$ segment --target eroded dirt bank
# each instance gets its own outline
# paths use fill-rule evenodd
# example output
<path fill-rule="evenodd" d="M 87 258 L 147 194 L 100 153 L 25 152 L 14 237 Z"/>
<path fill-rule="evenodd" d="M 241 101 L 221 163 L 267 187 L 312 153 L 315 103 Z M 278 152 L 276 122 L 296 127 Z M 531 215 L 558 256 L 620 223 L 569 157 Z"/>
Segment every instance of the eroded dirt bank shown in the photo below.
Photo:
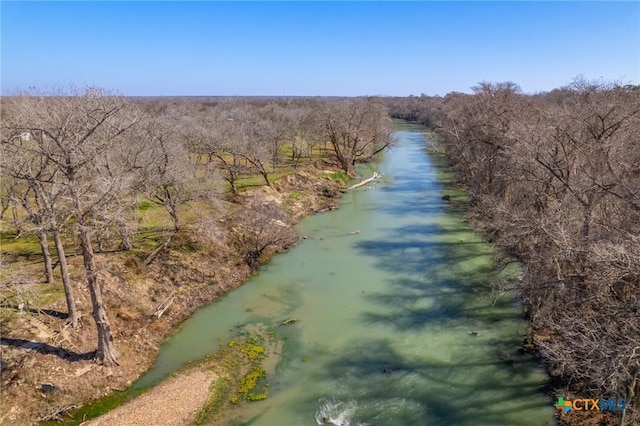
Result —
<path fill-rule="evenodd" d="M 253 273 L 252 266 L 296 243 L 297 237 L 290 226 L 306 215 L 335 208 L 344 183 L 333 171 L 310 167 L 281 178 L 270 187 L 261 187 L 247 191 L 216 206 L 190 205 L 188 222 L 175 236 L 168 230 L 159 229 L 140 237 L 139 242 L 143 247 L 129 251 L 105 250 L 99 254 L 99 270 L 119 357 L 119 367 L 104 367 L 91 360 L 96 340 L 88 290 L 84 287 L 80 255 L 69 256 L 78 305 L 83 317 L 79 331 L 65 328 L 64 297 L 53 298 L 48 304 L 39 296 L 37 304 L 19 307 L 5 302 L 0 308 L 2 332 L 1 399 L 0 421 L 4 424 L 31 424 L 54 414 L 67 407 L 84 405 L 91 401 L 127 387 L 153 363 L 160 345 L 176 326 L 196 310 L 243 283 Z M 39 273 L 40 264 L 33 261 L 29 263 L 3 256 L 12 268 L 10 279 L 17 282 Z M 171 236 L 170 243 L 145 265 L 151 252 Z M 173 378 L 159 386 L 173 386 L 175 381 L 186 380 L 191 376 Z M 203 390 L 212 377 L 197 376 Z M 200 400 L 194 396 L 193 403 L 198 405 Z M 149 240 L 155 243 L 144 246 Z"/>

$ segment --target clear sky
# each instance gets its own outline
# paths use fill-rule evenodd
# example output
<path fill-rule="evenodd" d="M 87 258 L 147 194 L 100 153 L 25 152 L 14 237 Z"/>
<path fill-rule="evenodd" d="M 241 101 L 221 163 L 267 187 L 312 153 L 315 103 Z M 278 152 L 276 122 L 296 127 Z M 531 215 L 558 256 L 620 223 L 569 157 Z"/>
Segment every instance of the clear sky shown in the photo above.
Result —
<path fill-rule="evenodd" d="M 96 85 L 128 95 L 345 95 L 443 95 L 452 91 L 468 92 L 470 87 L 481 81 L 515 81 L 527 92 L 545 91 L 570 83 L 578 74 L 590 79 L 618 80 L 630 84 L 640 84 L 640 2 L 218 2 L 210 1 L 188 2 L 25 2 L 1 1 L 1 83 L 3 95 L 34 86 L 47 89 L 57 85 Z"/>

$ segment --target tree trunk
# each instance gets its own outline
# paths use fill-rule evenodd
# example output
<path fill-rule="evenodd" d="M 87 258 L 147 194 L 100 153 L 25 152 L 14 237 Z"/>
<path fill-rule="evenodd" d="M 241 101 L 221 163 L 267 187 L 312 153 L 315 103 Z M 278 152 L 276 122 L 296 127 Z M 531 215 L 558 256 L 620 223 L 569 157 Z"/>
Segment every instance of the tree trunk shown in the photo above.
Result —
<path fill-rule="evenodd" d="M 19 223 L 21 223 L 17 221 L 19 220 L 19 216 L 18 212 L 17 205 L 16 203 L 12 203 L 12 207 L 11 209 L 12 215 L 12 219 L 17 222 Z"/>
<path fill-rule="evenodd" d="M 180 230 L 181 226 L 177 212 L 175 206 L 170 206 L 172 207 L 168 209 L 168 211 L 171 217 L 174 227 L 174 231 L 176 232 Z"/>
<path fill-rule="evenodd" d="M 583 215 L 583 224 L 581 230 L 581 235 L 586 239 L 588 239 L 590 235 L 590 228 L 591 218 L 593 210 L 593 202 L 589 196 L 589 200 L 588 204 L 584 206 L 585 209 Z"/>
<path fill-rule="evenodd" d="M 78 220 L 78 227 L 80 238 L 80 242 L 87 279 L 87 282 L 90 292 L 93 310 L 92 315 L 96 324 L 98 335 L 98 347 L 96 353 L 96 358 L 105 365 L 109 366 L 118 365 L 117 360 L 118 355 L 115 349 L 108 319 L 107 312 L 102 299 L 101 289 L 96 271 L 94 254 L 88 229 L 83 225 L 81 220 Z"/>
<path fill-rule="evenodd" d="M 118 226 L 118 231 L 121 241 L 119 247 L 122 251 L 127 251 L 131 250 L 132 246 L 131 242 L 130 235 L 124 223 L 119 223 Z"/>
<path fill-rule="evenodd" d="M 43 230 L 39 230 L 36 232 L 43 255 L 44 260 L 45 276 L 46 282 L 50 283 L 54 282 L 53 270 L 51 256 L 48 246 L 47 233 Z"/>
<path fill-rule="evenodd" d="M 271 185 L 268 177 L 268 173 L 266 171 L 262 170 L 261 169 L 260 173 L 265 181 L 266 185 L 270 187 L 271 187 Z"/>
<path fill-rule="evenodd" d="M 132 247 L 131 242 L 129 236 L 127 232 L 121 229 L 120 232 L 121 241 L 120 246 L 119 246 L 121 250 L 126 251 L 130 251 Z"/>
<path fill-rule="evenodd" d="M 179 231 L 181 227 L 177 210 L 177 206 L 174 200 L 166 198 L 164 202 L 165 211 L 166 210 L 170 216 L 174 227 L 175 232 Z"/>
<path fill-rule="evenodd" d="M 372 176 L 373 177 L 364 180 L 359 183 L 353 185 L 349 187 L 344 190 L 345 192 L 354 189 L 361 187 L 365 185 L 370 182 L 375 180 L 380 176 L 377 171 L 375 171 Z"/>
<path fill-rule="evenodd" d="M 66 260 L 66 256 L 59 231 L 54 229 L 53 234 L 54 240 L 58 256 L 62 279 L 66 300 L 68 312 L 68 321 L 75 329 L 77 326 L 79 317 L 76 309 L 76 305 L 73 293 L 73 288 L 69 277 L 68 268 Z"/>
<path fill-rule="evenodd" d="M 227 167 L 228 175 L 225 179 L 226 180 L 230 183 L 231 190 L 234 195 L 238 194 L 238 190 L 236 182 L 236 177 L 235 172 L 232 171 L 231 168 Z"/>
<path fill-rule="evenodd" d="M 11 203 L 8 198 L 9 197 L 5 198 L 4 197 L 0 199 L 1 208 L 0 211 L 0 220 L 3 220 L 6 212 L 9 208 L 11 204 Z"/>
<path fill-rule="evenodd" d="M 278 160 L 279 148 L 279 144 L 278 142 L 274 142 L 274 144 L 273 149 L 274 149 L 272 161 L 272 172 L 275 173 L 277 169 L 279 163 Z"/>

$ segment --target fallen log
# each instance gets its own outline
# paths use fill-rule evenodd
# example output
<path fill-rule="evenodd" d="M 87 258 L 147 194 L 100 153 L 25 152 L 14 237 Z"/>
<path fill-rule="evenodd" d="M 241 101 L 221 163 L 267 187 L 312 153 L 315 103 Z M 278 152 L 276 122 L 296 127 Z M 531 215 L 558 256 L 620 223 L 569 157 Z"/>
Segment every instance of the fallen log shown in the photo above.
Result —
<path fill-rule="evenodd" d="M 175 300 L 175 296 L 176 290 L 174 289 L 168 297 L 158 306 L 154 312 L 154 316 L 157 318 L 160 318 L 173 302 Z"/>
<path fill-rule="evenodd" d="M 174 232 L 165 242 L 152 251 L 152 252 L 145 260 L 142 265 L 143 268 L 145 268 L 151 264 L 155 258 L 160 252 L 162 250 L 168 246 L 171 241 L 171 239 L 175 236 L 177 232 Z"/>
<path fill-rule="evenodd" d="M 345 192 L 354 189 L 358 188 L 365 185 L 370 182 L 375 180 L 382 176 L 382 175 L 377 172 L 374 172 L 372 177 L 364 180 L 358 183 L 351 186 L 344 190 Z"/>

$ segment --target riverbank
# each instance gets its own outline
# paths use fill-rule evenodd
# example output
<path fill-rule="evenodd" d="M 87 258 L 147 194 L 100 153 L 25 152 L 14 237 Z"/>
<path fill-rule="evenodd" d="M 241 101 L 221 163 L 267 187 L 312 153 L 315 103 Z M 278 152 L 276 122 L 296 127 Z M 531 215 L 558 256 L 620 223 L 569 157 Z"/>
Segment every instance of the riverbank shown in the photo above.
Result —
<path fill-rule="evenodd" d="M 76 297 L 83 321 L 78 331 L 64 327 L 64 298 L 56 286 L 30 283 L 40 265 L 29 256 L 4 253 L 2 262 L 13 268 L 2 280 L 25 281 L 21 295 L 24 305 L 3 303 L 0 312 L 2 331 L 2 353 L 1 386 L 2 424 L 31 424 L 44 419 L 65 418 L 67 411 L 126 388 L 152 365 L 160 345 L 182 321 L 198 309 L 243 283 L 254 271 L 254 267 L 276 253 L 285 250 L 298 240 L 290 225 L 311 213 L 335 209 L 344 184 L 344 174 L 311 166 L 290 172 L 270 186 L 247 190 L 217 206 L 192 205 L 185 224 L 176 235 L 161 227 L 145 231 L 132 251 L 105 251 L 98 254 L 98 265 L 120 362 L 118 367 L 103 367 L 91 359 L 96 339 L 91 317 L 88 291 L 81 285 L 76 286 Z M 68 259 L 74 282 L 83 283 L 80 256 L 72 255 Z"/>
<path fill-rule="evenodd" d="M 453 193 L 448 201 L 443 199 L 443 182 L 437 178 L 433 158 L 425 155 L 421 129 L 410 128 L 397 134 L 398 143 L 376 167 L 384 176 L 378 184 L 343 195 L 340 210 L 306 219 L 297 227 L 308 239 L 285 255 L 276 257 L 245 285 L 188 319 L 163 347 L 156 364 L 138 383 L 149 383 L 168 374 L 203 353 L 215 353 L 237 335 L 249 339 L 263 334 L 282 344 L 282 349 L 264 351 L 277 357 L 277 369 L 272 373 L 265 364 L 266 375 L 255 390 L 255 398 L 268 394 L 264 401 L 221 407 L 203 424 L 308 424 L 334 418 L 340 423 L 390 424 L 405 425 L 452 424 L 481 426 L 553 424 L 553 401 L 544 391 L 547 378 L 530 356 L 519 353 L 526 325 L 510 294 L 488 294 L 490 284 L 509 277 L 510 271 L 495 271 L 492 248 L 469 228 L 457 211 L 459 198 Z"/>
<path fill-rule="evenodd" d="M 116 424 L 123 426 L 156 425 L 164 424 L 177 425 L 189 425 L 194 424 L 198 417 L 198 413 L 203 409 L 209 397 L 209 389 L 215 378 L 214 374 L 207 370 L 197 369 L 184 374 L 180 374 L 169 379 L 142 395 L 93 420 L 82 424 L 88 426 L 106 426 Z"/>
<path fill-rule="evenodd" d="M 439 179 L 444 182 L 448 182 L 447 189 L 444 193 L 447 200 L 457 198 L 464 201 L 464 205 L 472 207 L 463 209 L 466 221 L 475 231 L 483 235 L 486 241 L 490 242 L 496 251 L 496 265 L 502 267 L 517 264 L 519 269 L 518 278 L 504 283 L 493 290 L 497 294 L 504 291 L 512 291 L 517 299 L 522 301 L 523 281 L 536 279 L 526 274 L 527 268 L 527 262 L 522 258 L 514 257 L 500 242 L 496 232 L 494 219 L 484 210 L 477 208 L 477 201 L 472 198 L 468 187 L 459 180 L 451 166 L 451 158 L 445 145 L 435 143 L 430 149 L 440 165 Z M 527 327 L 526 336 L 521 345 L 520 350 L 535 357 L 549 375 L 549 383 L 546 391 L 554 402 L 561 396 L 566 400 L 584 398 L 583 394 L 577 393 L 571 389 L 566 377 L 545 358 L 544 353 L 536 342 L 550 342 L 556 337 L 538 324 L 539 320 L 530 316 L 529 312 L 523 311 L 522 316 L 526 319 Z M 555 415 L 557 425 L 568 426 L 613 426 L 633 424 L 635 420 L 621 424 L 619 411 L 584 410 L 580 411 L 573 410 L 569 415 L 556 410 Z M 432 133 L 435 140 L 439 137 L 437 133 Z"/>

